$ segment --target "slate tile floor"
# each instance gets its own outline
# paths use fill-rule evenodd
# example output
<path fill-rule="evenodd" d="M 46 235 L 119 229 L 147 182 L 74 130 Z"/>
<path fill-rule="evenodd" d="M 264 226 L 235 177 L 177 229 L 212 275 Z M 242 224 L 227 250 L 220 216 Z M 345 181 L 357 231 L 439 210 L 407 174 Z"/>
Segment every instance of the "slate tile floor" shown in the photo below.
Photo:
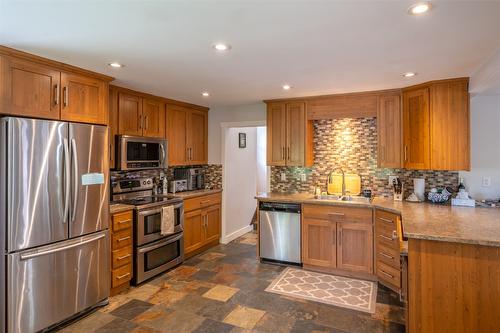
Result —
<path fill-rule="evenodd" d="M 120 332 L 149 333 L 168 332 L 179 333 L 270 332 L 275 333 L 298 332 L 404 332 L 404 310 L 395 293 L 381 286 L 379 288 L 375 315 L 368 314 L 324 304 L 282 296 L 263 291 L 284 268 L 279 266 L 259 263 L 256 259 L 256 233 L 249 233 L 226 245 L 220 245 L 188 260 L 182 265 L 173 270 L 123 294 L 112 297 L 109 305 L 91 314 L 85 318 L 61 330 L 62 333 L 73 332 Z"/>

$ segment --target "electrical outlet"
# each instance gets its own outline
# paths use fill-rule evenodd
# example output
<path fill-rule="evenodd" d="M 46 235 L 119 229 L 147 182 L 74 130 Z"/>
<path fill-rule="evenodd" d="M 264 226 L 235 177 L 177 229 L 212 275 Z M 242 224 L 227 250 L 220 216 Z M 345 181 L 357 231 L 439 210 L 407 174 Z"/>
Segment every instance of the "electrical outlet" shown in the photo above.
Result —
<path fill-rule="evenodd" d="M 491 177 L 487 177 L 485 175 L 482 179 L 482 187 L 490 187 L 491 185 Z"/>
<path fill-rule="evenodd" d="M 303 172 L 300 176 L 300 180 L 303 182 L 306 182 L 307 180 L 307 175 L 304 173 Z"/>
<path fill-rule="evenodd" d="M 389 179 L 388 182 L 389 186 L 392 186 L 393 185 L 393 181 L 399 179 L 399 177 L 397 176 L 389 176 L 388 179 Z"/>
<path fill-rule="evenodd" d="M 281 172 L 280 177 L 281 182 L 282 181 L 286 181 L 286 174 L 283 172 Z"/>

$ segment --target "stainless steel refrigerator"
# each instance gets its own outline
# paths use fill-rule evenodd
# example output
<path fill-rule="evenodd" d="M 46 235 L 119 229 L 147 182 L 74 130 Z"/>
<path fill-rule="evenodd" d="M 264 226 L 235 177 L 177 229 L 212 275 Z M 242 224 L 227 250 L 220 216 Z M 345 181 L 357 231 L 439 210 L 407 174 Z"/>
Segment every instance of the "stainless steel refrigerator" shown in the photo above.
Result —
<path fill-rule="evenodd" d="M 106 127 L 91 125 L 20 118 L 7 117 L 0 120 L 0 313 L 0 332 L 35 332 L 55 325 L 108 299 L 110 286 L 108 215 L 108 136 Z"/>

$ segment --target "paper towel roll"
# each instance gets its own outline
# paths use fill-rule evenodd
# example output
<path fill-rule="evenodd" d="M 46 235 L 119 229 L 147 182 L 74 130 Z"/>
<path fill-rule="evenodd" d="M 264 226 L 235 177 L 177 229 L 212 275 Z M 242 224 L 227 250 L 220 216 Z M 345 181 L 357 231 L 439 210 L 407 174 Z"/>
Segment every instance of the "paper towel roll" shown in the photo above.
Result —
<path fill-rule="evenodd" d="M 414 192 L 419 199 L 419 200 L 423 201 L 425 198 L 425 179 L 421 178 L 415 178 L 413 179 L 414 185 Z"/>

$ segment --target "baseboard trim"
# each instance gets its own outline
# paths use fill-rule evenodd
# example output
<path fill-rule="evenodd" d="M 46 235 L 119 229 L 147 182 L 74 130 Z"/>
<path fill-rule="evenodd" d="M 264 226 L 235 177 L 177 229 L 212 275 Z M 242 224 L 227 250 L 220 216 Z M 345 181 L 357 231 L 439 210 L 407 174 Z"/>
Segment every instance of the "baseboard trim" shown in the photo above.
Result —
<path fill-rule="evenodd" d="M 224 237 L 222 237 L 220 243 L 225 244 L 227 244 L 237 238 L 253 230 L 253 226 L 252 225 L 248 225 Z"/>

